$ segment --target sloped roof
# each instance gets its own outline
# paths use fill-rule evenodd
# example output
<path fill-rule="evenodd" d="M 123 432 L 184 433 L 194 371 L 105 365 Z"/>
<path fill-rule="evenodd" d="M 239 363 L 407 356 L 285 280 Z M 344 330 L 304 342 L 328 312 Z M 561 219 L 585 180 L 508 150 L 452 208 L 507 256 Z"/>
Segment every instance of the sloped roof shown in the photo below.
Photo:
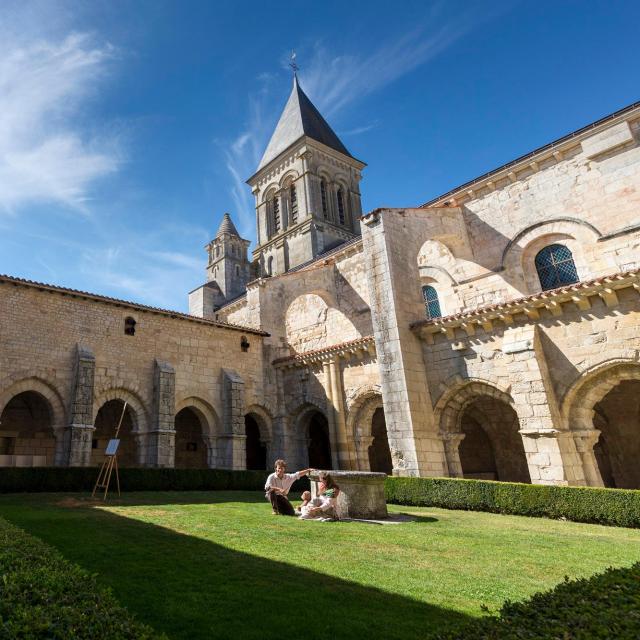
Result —
<path fill-rule="evenodd" d="M 231 218 L 229 213 L 225 213 L 222 220 L 218 230 L 215 237 L 219 237 L 225 233 L 239 237 L 239 234 Z"/>
<path fill-rule="evenodd" d="M 286 149 L 302 137 L 306 136 L 323 144 L 349 157 L 353 157 L 301 88 L 295 75 L 291 93 L 268 145 L 260 162 L 257 171 L 261 169 Z"/>

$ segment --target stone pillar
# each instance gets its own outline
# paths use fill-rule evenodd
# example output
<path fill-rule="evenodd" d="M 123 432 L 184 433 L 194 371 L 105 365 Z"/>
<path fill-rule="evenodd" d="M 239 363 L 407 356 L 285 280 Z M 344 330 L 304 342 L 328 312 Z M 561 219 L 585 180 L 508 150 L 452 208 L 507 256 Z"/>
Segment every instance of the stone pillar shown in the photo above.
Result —
<path fill-rule="evenodd" d="M 526 430 L 521 429 L 520 433 L 522 438 L 532 484 L 584 485 L 584 479 L 582 475 L 582 466 L 574 444 L 573 438 L 570 432 L 552 429 L 540 430 Z"/>
<path fill-rule="evenodd" d="M 88 348 L 77 345 L 75 375 L 70 415 L 70 423 L 64 434 L 62 450 L 57 450 L 56 465 L 81 466 L 90 466 L 93 433 L 95 429 L 93 414 L 95 365 L 95 358 L 93 354 Z"/>
<path fill-rule="evenodd" d="M 208 468 L 217 468 L 218 464 L 217 463 L 217 437 L 208 435 L 206 436 L 203 435 L 203 439 L 207 448 L 207 464 Z"/>
<path fill-rule="evenodd" d="M 244 417 L 244 380 L 234 371 L 223 368 L 222 373 L 223 413 L 223 433 L 218 439 L 218 460 L 220 468 L 236 470 L 246 470 L 246 435 Z"/>
<path fill-rule="evenodd" d="M 593 448 L 597 442 L 600 435 L 600 431 L 596 429 L 586 429 L 572 432 L 577 451 L 581 458 L 586 485 L 593 487 L 603 487 L 604 483 L 599 469 Z"/>
<path fill-rule="evenodd" d="M 511 393 L 518 418 L 532 484 L 584 485 L 584 476 L 581 462 L 572 437 L 564 428 L 542 341 L 549 339 L 543 335 L 539 325 L 532 324 L 507 329 L 503 336 L 502 353 L 512 361 L 506 367 L 514 373 Z M 522 375 L 522 369 L 526 369 L 526 376 Z"/>
<path fill-rule="evenodd" d="M 442 435 L 444 445 L 449 477 L 460 478 L 464 477 L 460 458 L 459 449 L 460 444 L 465 437 L 465 433 L 446 433 Z"/>
<path fill-rule="evenodd" d="M 327 361 L 322 363 L 323 367 L 324 389 L 327 400 L 327 416 L 331 448 L 332 464 L 332 468 L 336 469 L 340 469 L 340 462 L 338 454 L 339 445 L 336 424 L 336 415 L 334 407 L 333 390 L 331 363 Z"/>
<path fill-rule="evenodd" d="M 372 445 L 374 438 L 373 436 L 360 436 L 357 441 L 357 470 L 366 472 L 370 471 L 369 448 Z"/>
<path fill-rule="evenodd" d="M 156 360 L 154 371 L 153 403 L 151 428 L 145 438 L 145 434 L 140 434 L 140 440 L 146 439 L 146 458 L 144 462 L 147 466 L 162 467 L 174 467 L 175 457 L 175 372 L 172 366 L 168 363 Z"/>
<path fill-rule="evenodd" d="M 337 469 L 346 470 L 350 470 L 354 468 L 354 462 L 351 452 L 351 447 L 347 437 L 347 433 L 345 411 L 345 403 L 341 368 L 339 356 L 335 356 L 329 363 L 329 371 L 331 379 L 331 396 L 335 421 L 336 444 L 338 465 Z"/>
<path fill-rule="evenodd" d="M 410 322 L 415 319 L 406 301 L 420 294 L 416 292 L 417 268 L 413 252 L 401 250 L 413 241 L 403 222 L 403 217 L 391 213 L 387 220 L 378 210 L 362 221 L 365 268 L 367 275 L 373 325 L 389 445 L 393 463 L 393 474 L 400 476 L 445 476 L 447 472 L 443 441 L 438 435 L 434 419 L 421 342 L 410 330 Z"/>

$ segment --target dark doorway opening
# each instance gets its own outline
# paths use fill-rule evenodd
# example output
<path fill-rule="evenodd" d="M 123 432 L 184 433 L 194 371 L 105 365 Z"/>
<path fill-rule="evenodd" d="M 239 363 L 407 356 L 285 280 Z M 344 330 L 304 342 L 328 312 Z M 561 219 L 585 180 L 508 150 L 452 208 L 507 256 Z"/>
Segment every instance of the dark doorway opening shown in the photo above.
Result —
<path fill-rule="evenodd" d="M 391 476 L 393 469 L 393 465 L 388 440 L 385 417 L 383 408 L 379 407 L 375 411 L 372 418 L 372 431 L 373 441 L 369 448 L 369 456 L 370 470 L 373 472 L 384 472 Z"/>
<path fill-rule="evenodd" d="M 207 468 L 208 464 L 208 453 L 206 444 L 202 436 L 203 429 L 201 421 L 197 414 L 191 409 L 187 407 L 177 413 L 175 419 L 175 468 Z"/>
<path fill-rule="evenodd" d="M 246 468 L 249 470 L 264 470 L 267 468 L 266 463 L 266 456 L 267 454 L 265 445 L 261 441 L 261 435 L 259 426 L 256 420 L 252 415 L 248 414 L 245 418 L 246 450 Z"/>
<path fill-rule="evenodd" d="M 330 438 L 329 433 L 327 418 L 319 412 L 314 412 L 309 419 L 309 446 L 308 450 L 310 467 L 320 469 L 332 469 Z"/>

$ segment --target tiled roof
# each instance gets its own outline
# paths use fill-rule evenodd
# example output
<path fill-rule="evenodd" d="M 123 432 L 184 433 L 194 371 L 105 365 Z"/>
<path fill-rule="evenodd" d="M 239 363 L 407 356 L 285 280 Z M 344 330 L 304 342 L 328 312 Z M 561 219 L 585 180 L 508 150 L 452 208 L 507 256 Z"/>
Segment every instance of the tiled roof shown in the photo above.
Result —
<path fill-rule="evenodd" d="M 282 365 L 282 364 L 303 362 L 323 356 L 374 343 L 374 337 L 370 335 L 318 349 L 299 353 L 291 356 L 275 359 L 273 362 L 274 365 Z"/>
<path fill-rule="evenodd" d="M 178 319 L 186 320 L 217 327 L 263 336 L 270 336 L 266 332 L 242 326 L 224 322 L 210 320 L 171 310 L 164 309 L 102 295 L 78 290 L 0 274 L 0 284 L 11 284 L 15 286 L 24 286 L 52 292 L 114 305 L 126 307 L 137 310 L 154 313 Z"/>

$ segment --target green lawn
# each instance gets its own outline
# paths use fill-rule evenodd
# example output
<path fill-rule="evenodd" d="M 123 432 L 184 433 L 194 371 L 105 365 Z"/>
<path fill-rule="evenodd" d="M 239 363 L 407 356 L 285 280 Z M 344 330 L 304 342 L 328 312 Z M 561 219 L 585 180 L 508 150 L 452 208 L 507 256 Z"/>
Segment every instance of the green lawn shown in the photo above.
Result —
<path fill-rule="evenodd" d="M 389 507 L 391 511 L 414 514 L 415 521 L 398 525 L 308 522 L 270 515 L 270 507 L 260 495 L 241 492 L 132 493 L 103 505 L 91 502 L 86 496 L 63 494 L 33 494 L 0 496 L 0 515 L 58 548 L 64 556 L 99 576 L 99 582 L 111 587 L 119 600 L 140 619 L 173 638 L 343 638 L 366 635 L 368 639 L 426 636 L 429 631 L 459 624 L 482 614 L 482 604 L 496 611 L 505 599 L 518 600 L 559 583 L 565 577 L 591 576 L 609 566 L 627 566 L 640 559 L 640 531 L 522 517 L 422 508 Z"/>

